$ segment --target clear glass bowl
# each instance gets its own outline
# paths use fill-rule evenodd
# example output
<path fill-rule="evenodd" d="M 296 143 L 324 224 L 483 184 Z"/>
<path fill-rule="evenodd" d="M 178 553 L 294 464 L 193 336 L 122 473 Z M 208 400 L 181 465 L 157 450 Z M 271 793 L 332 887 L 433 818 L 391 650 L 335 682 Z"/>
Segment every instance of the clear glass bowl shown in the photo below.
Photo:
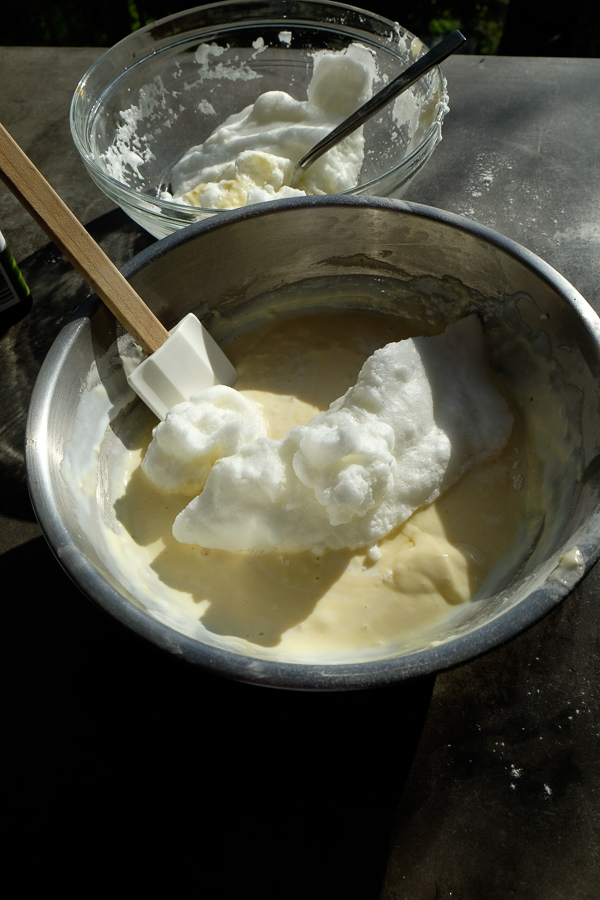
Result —
<path fill-rule="evenodd" d="M 71 131 L 89 174 L 98 187 L 140 225 L 158 238 L 208 216 L 227 215 L 227 211 L 181 205 L 167 195 L 172 168 L 189 148 L 204 141 L 230 114 L 242 110 L 268 90 L 285 90 L 298 100 L 305 100 L 316 50 L 340 50 L 356 41 L 370 48 L 375 56 L 380 80 L 375 86 L 375 91 L 426 52 L 428 48 L 412 33 L 384 18 L 347 5 L 306 0 L 228 0 L 175 14 L 136 31 L 109 50 L 88 71 L 78 85 L 71 105 Z M 426 162 L 441 139 L 442 120 L 448 109 L 446 81 L 437 68 L 365 125 L 365 155 L 358 185 L 344 193 L 399 197 Z M 200 45 L 216 45 L 219 53 L 198 51 Z"/>

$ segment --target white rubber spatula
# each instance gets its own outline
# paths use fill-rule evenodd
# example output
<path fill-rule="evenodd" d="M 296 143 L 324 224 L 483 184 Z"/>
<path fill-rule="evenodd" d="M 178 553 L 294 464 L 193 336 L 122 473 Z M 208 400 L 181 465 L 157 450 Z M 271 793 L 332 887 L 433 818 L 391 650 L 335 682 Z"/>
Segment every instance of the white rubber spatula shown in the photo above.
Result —
<path fill-rule="evenodd" d="M 234 385 L 237 377 L 236 370 L 195 315 L 190 313 L 169 333 L 139 296 L 0 123 L 0 177 L 17 198 L 145 352 L 149 355 L 129 377 L 129 384 L 161 420 L 173 405 L 189 398 L 198 391 L 216 384 Z"/>

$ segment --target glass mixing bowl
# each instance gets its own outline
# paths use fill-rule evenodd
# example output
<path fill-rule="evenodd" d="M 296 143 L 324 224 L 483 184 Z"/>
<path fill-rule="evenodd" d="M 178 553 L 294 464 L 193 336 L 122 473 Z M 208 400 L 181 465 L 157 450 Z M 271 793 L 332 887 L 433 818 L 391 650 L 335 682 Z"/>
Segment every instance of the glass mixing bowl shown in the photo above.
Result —
<path fill-rule="evenodd" d="M 208 216 L 226 215 L 228 211 L 194 207 L 174 202 L 169 191 L 172 168 L 189 148 L 203 142 L 228 116 L 245 108 L 268 90 L 284 90 L 297 100 L 306 100 L 315 52 L 326 49 L 339 51 L 356 41 L 371 49 L 379 72 L 375 91 L 428 51 L 426 45 L 405 29 L 382 17 L 344 4 L 291 0 L 273 0 L 269 2 L 228 0 L 171 15 L 131 34 L 103 55 L 88 71 L 78 85 L 71 106 L 71 134 L 94 183 L 129 216 L 158 238 Z M 425 164 L 441 138 L 442 121 L 448 109 L 446 81 L 437 67 L 364 126 L 365 154 L 358 184 L 344 194 L 399 197 Z"/>

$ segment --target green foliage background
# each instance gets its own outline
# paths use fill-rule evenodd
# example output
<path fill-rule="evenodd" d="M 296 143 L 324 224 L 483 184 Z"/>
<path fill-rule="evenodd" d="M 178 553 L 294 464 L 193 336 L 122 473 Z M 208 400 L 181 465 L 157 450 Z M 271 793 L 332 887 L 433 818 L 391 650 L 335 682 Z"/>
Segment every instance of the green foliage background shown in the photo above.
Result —
<path fill-rule="evenodd" d="M 392 2 L 388 0 L 358 0 L 354 4 L 399 22 L 429 43 L 459 27 L 468 38 L 467 52 L 481 54 L 568 56 L 600 56 L 600 16 L 598 0 L 575 0 L 568 10 L 557 0 L 414 0 L 410 2 Z M 0 45 L 110 46 L 138 27 L 170 14 L 199 4 L 191 0 L 105 0 L 96 4 L 78 0 L 24 0 L 19 4 L 14 4 L 0 26 Z"/>

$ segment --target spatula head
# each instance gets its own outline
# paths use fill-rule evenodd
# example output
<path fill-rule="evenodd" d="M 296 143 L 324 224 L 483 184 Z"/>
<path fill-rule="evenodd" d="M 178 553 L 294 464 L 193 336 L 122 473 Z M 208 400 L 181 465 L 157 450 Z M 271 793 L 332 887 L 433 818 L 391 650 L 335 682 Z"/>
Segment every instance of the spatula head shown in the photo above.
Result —
<path fill-rule="evenodd" d="M 150 409 L 163 421 L 169 409 L 176 404 L 187 400 L 199 391 L 216 384 L 233 385 L 237 378 L 237 372 L 221 349 L 194 314 L 190 313 L 171 331 L 169 337 L 163 345 L 137 367 L 128 377 L 129 384 Z"/>

